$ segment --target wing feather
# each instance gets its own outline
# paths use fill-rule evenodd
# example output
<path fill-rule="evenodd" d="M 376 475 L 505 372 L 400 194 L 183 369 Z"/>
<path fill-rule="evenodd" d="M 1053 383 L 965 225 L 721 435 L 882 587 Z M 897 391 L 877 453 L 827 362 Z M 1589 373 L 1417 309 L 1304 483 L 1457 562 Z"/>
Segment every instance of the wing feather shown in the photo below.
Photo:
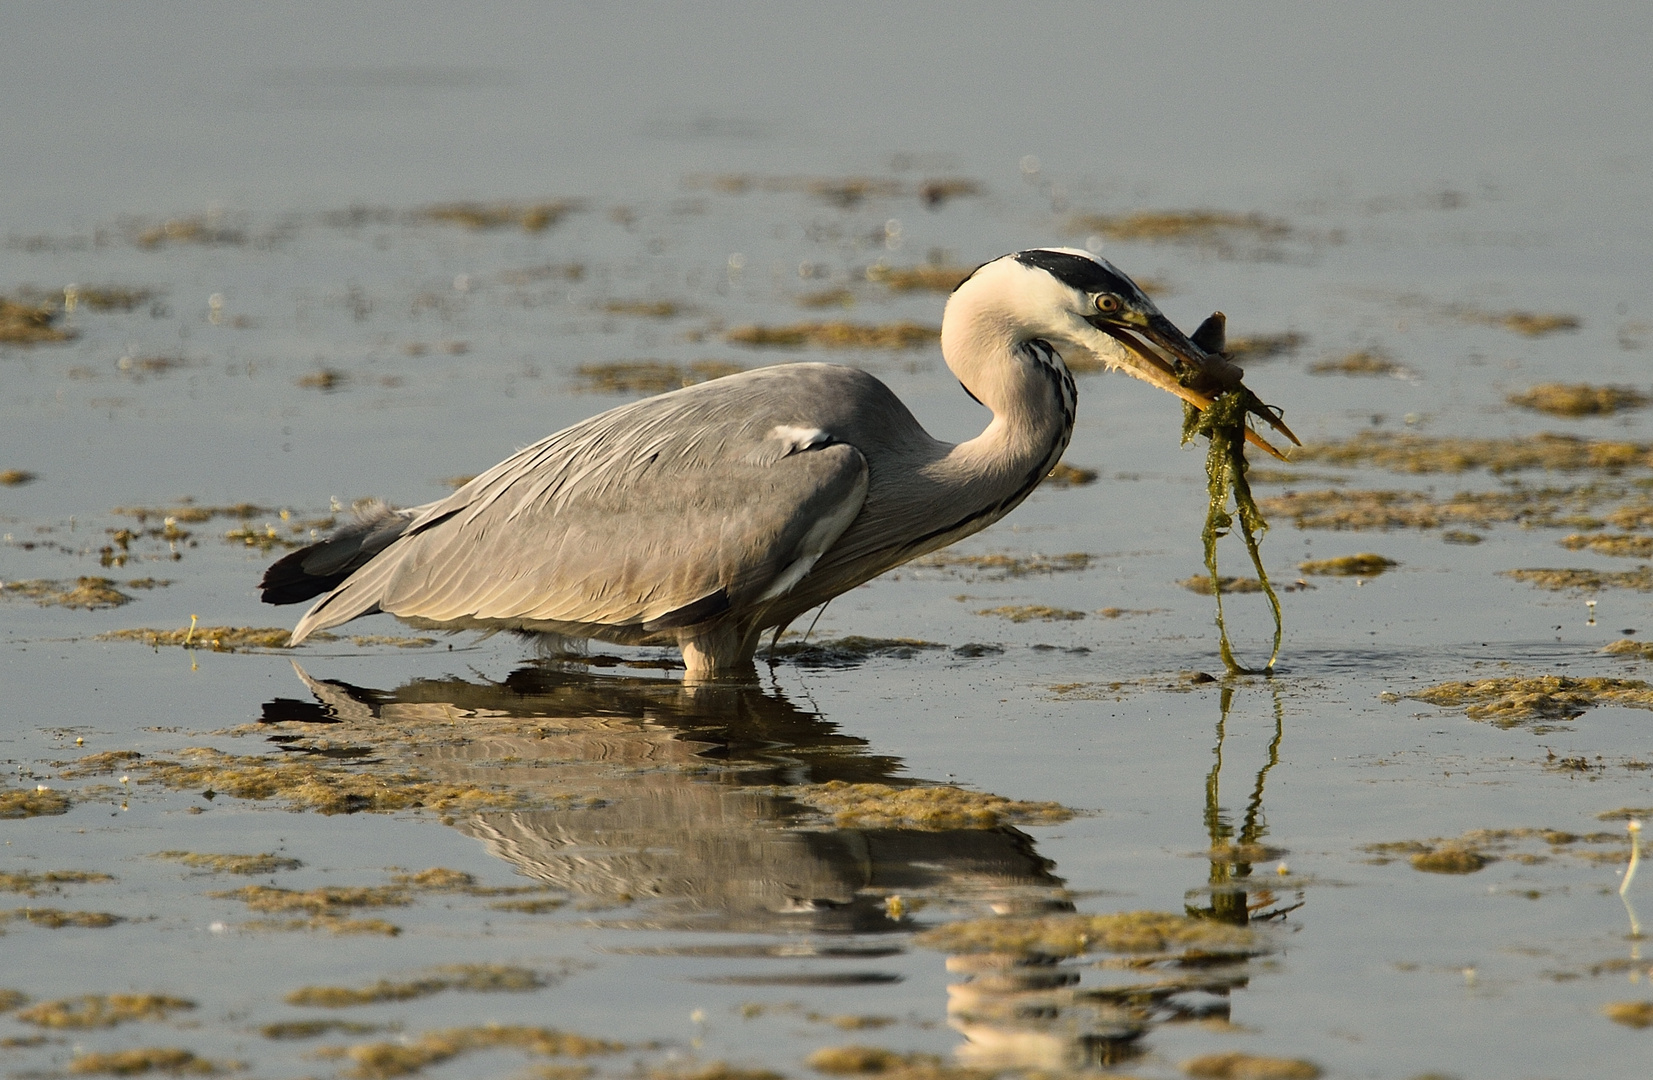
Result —
<path fill-rule="evenodd" d="M 801 576 L 859 513 L 868 485 L 867 458 L 854 446 L 824 438 L 800 450 L 793 431 L 810 425 L 809 402 L 821 399 L 821 364 L 743 374 L 622 407 L 550 436 L 485 472 L 445 500 L 419 509 L 403 534 L 308 612 L 293 633 L 295 643 L 309 633 L 378 610 L 433 624 L 520 626 L 551 623 L 644 629 L 644 624 L 677 625 L 722 591 L 725 611 L 762 602 L 783 573 Z"/>

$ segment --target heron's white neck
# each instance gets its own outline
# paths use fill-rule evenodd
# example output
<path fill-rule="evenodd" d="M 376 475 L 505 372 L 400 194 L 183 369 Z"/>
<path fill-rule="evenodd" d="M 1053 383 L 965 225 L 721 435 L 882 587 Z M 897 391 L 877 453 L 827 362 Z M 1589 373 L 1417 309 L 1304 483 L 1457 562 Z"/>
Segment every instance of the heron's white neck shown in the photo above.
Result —
<path fill-rule="evenodd" d="M 981 435 L 956 446 L 948 459 L 976 474 L 1001 474 L 1008 480 L 1018 480 L 1042 464 L 1055 465 L 1071 434 L 1075 400 L 1073 377 L 1056 351 L 1060 344 L 1037 338 L 1016 310 L 1015 297 L 990 288 L 972 288 L 973 281 L 960 288 L 949 301 L 942 327 L 942 349 L 946 363 L 968 392 L 992 412 L 993 419 Z"/>

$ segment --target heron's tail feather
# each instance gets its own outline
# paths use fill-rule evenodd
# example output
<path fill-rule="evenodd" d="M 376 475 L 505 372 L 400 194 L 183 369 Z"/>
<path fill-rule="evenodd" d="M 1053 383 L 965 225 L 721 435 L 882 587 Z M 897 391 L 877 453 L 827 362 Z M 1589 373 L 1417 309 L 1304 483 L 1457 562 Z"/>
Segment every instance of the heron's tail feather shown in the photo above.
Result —
<path fill-rule="evenodd" d="M 266 603 L 277 605 L 299 603 L 335 589 L 403 533 L 417 510 L 399 510 L 375 501 L 358 512 L 357 520 L 339 530 L 327 539 L 293 552 L 270 566 L 260 582 L 261 598 Z"/>

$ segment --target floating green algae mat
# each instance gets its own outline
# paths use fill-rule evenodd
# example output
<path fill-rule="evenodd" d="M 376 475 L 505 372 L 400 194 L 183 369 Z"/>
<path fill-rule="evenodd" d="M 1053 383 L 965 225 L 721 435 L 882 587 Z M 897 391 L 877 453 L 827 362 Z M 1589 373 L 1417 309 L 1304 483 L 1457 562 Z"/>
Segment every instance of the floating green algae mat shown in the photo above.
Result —
<path fill-rule="evenodd" d="M 1628 571 L 1603 571 L 1575 568 L 1530 568 L 1501 571 L 1501 575 L 1551 591 L 1579 590 L 1593 592 L 1613 588 L 1620 588 L 1643 592 L 1653 592 L 1653 567 L 1644 566 Z"/>
<path fill-rule="evenodd" d="M 1042 483 L 1049 487 L 1063 488 L 1089 485 L 1099 479 L 1097 470 L 1073 466 L 1061 461 L 1051 471 Z"/>
<path fill-rule="evenodd" d="M 59 1029 L 88 1029 L 113 1027 L 129 1021 L 161 1021 L 169 1019 L 173 1012 L 194 1010 L 194 1001 L 166 995 L 141 993 L 119 993 L 107 995 L 91 994 L 39 1003 L 18 1013 L 16 1019 L 41 1027 Z"/>
<path fill-rule="evenodd" d="M 1002 617 L 1018 624 L 1033 621 L 1073 621 L 1084 620 L 1087 612 L 1044 605 L 1003 605 L 991 608 L 976 610 L 977 615 Z"/>
<path fill-rule="evenodd" d="M 1541 433 L 1529 436 L 1498 438 L 1435 436 L 1412 433 L 1363 432 L 1342 441 L 1308 445 L 1296 451 L 1295 460 L 1349 467 L 1370 465 L 1402 473 L 1420 474 L 1461 472 L 1481 468 L 1498 475 L 1509 472 L 1537 469 L 1564 471 L 1600 470 L 1614 473 L 1629 469 L 1653 469 L 1653 444 L 1619 440 L 1591 439 L 1565 434 Z"/>
<path fill-rule="evenodd" d="M 1444 683 L 1407 694 L 1410 698 L 1449 708 L 1464 708 L 1466 716 L 1507 726 L 1527 720 L 1575 718 L 1598 704 L 1653 709 L 1653 687 L 1641 680 L 1611 678 L 1541 675 L 1537 676 L 1510 676 Z"/>
<path fill-rule="evenodd" d="M 1284 220 L 1255 213 L 1244 214 L 1206 209 L 1181 211 L 1140 211 L 1113 215 L 1101 214 L 1080 216 L 1071 223 L 1074 232 L 1097 232 L 1107 239 L 1124 242 L 1169 242 L 1219 246 L 1239 236 L 1251 239 L 1282 240 L 1291 234 L 1291 226 Z"/>
<path fill-rule="evenodd" d="M 288 1004 L 307 1007 L 341 1008 L 420 998 L 451 990 L 477 992 L 529 992 L 550 985 L 546 977 L 533 970 L 509 965 L 487 964 L 445 965 L 422 978 L 397 982 L 382 979 L 363 987 L 305 987 L 288 993 L 284 999 Z"/>
<path fill-rule="evenodd" d="M 1617 412 L 1645 408 L 1653 399 L 1648 394 L 1630 387 L 1580 384 L 1544 383 L 1507 395 L 1505 401 L 1517 407 L 1562 417 L 1611 415 Z"/>
<path fill-rule="evenodd" d="M 1258 500 L 1268 514 L 1290 518 L 1297 528 L 1360 531 L 1402 528 L 1432 529 L 1452 525 L 1486 528 L 1496 524 L 1597 530 L 1612 524 L 1622 528 L 1643 528 L 1653 513 L 1635 486 L 1594 483 L 1565 488 L 1507 485 L 1503 490 L 1458 493 L 1441 498 L 1425 491 L 1334 488 L 1288 492 Z M 1451 542 L 1475 543 L 1460 530 L 1443 538 Z"/>
<path fill-rule="evenodd" d="M 33 600 L 42 607 L 56 606 L 70 609 L 99 610 L 123 606 L 133 601 L 134 597 L 117 589 L 115 580 L 93 576 L 85 576 L 77 579 L 72 585 L 62 581 L 38 579 L 34 580 L 0 582 L 0 598 L 15 597 Z M 137 579 L 153 587 L 156 579 Z"/>
<path fill-rule="evenodd" d="M 844 828 L 913 828 L 935 830 L 994 828 L 1002 824 L 1055 824 L 1071 819 L 1073 812 L 1057 803 L 1019 801 L 988 793 L 975 792 L 952 786 L 894 787 L 880 784 L 831 781 L 824 784 L 777 789 L 781 793 L 829 814 L 837 826 Z"/>
<path fill-rule="evenodd" d="M 145 628 L 122 629 L 98 635 L 98 640 L 131 641 L 155 647 L 170 646 L 221 652 L 234 652 L 244 649 L 285 649 L 291 630 L 281 627 L 264 628 L 219 626 L 198 626 L 168 630 Z M 311 640 L 331 641 L 338 640 L 337 635 L 322 632 L 311 635 Z"/>
<path fill-rule="evenodd" d="M 1182 1062 L 1180 1067 L 1184 1073 L 1195 1080 L 1316 1080 L 1323 1075 L 1321 1068 L 1312 1062 L 1301 1059 L 1256 1055 L 1235 1051 L 1204 1055 Z"/>
<path fill-rule="evenodd" d="M 909 565 L 920 568 L 953 571 L 969 576 L 979 576 L 992 580 L 1087 570 L 1095 559 L 1087 553 L 1075 552 L 1052 555 L 1036 554 L 1017 555 L 1006 553 L 969 554 L 944 550 L 913 560 Z"/>
<path fill-rule="evenodd" d="M 577 1058 L 618 1053 L 629 1048 L 623 1043 L 585 1037 L 545 1027 L 488 1024 L 479 1026 L 436 1030 L 396 1042 L 377 1042 L 345 1047 L 325 1047 L 315 1053 L 323 1059 L 346 1060 L 352 1064 L 344 1075 L 361 1080 L 379 1080 L 416 1074 L 428 1067 L 446 1062 L 469 1052 L 509 1049 L 540 1057 L 568 1057 Z"/>
<path fill-rule="evenodd" d="M 528 233 L 542 232 L 558 223 L 563 217 L 581 208 L 581 200 L 559 199 L 525 203 L 503 202 L 462 202 L 432 205 L 416 210 L 413 215 L 416 220 L 434 223 L 456 225 L 475 231 L 517 227 Z"/>
<path fill-rule="evenodd" d="M 0 819 L 61 815 L 67 813 L 71 805 L 71 798 L 66 792 L 37 785 L 35 789 L 0 789 Z"/>
<path fill-rule="evenodd" d="M 811 1069 L 831 1076 L 876 1076 L 889 1080 L 991 1080 L 997 1073 L 993 1070 L 945 1064 L 940 1056 L 926 1053 L 903 1053 L 877 1047 L 850 1045 L 821 1048 L 811 1053 L 806 1062 Z"/>
<path fill-rule="evenodd" d="M 1401 365 L 1380 352 L 1362 350 L 1337 358 L 1314 363 L 1308 368 L 1310 375 L 1338 375 L 1364 377 L 1383 377 L 1397 375 L 1405 370 Z"/>
<path fill-rule="evenodd" d="M 211 1076 L 240 1070 L 243 1066 L 236 1062 L 221 1062 L 199 1057 L 193 1051 L 174 1047 L 141 1047 L 110 1052 L 78 1051 L 69 1063 L 68 1072 L 74 1075 L 97 1075 L 130 1076 L 158 1072 L 176 1076 Z"/>
<path fill-rule="evenodd" d="M 48 343 L 59 343 L 71 340 L 76 336 L 75 331 L 55 325 L 61 313 L 55 304 L 32 304 L 0 297 L 0 345 L 18 345 L 29 346 Z"/>
<path fill-rule="evenodd" d="M 15 909 L 11 914 L 12 918 L 34 925 L 52 929 L 70 927 L 88 929 L 99 929 L 111 927 L 125 921 L 124 917 L 104 912 L 82 911 L 71 911 L 54 908 L 27 907 Z"/>
<path fill-rule="evenodd" d="M 749 325 L 735 328 L 725 334 L 726 341 L 750 347 L 798 348 L 806 346 L 841 349 L 907 350 L 939 344 L 939 327 L 907 322 L 896 322 L 881 324 L 861 324 L 845 322 L 803 322 L 789 325 L 775 326 Z"/>
<path fill-rule="evenodd" d="M 1220 922 L 1171 913 L 1138 911 L 1100 915 L 1058 914 L 1034 917 L 1010 916 L 948 922 L 916 935 L 914 941 L 924 947 L 952 954 L 1005 953 L 1053 957 L 1075 957 L 1096 952 L 1155 954 L 1179 951 L 1233 953 L 1252 952 L 1260 942 L 1254 931 Z"/>
<path fill-rule="evenodd" d="M 1396 561 L 1375 553 L 1370 552 L 1317 560 L 1306 560 L 1299 563 L 1299 573 L 1311 576 L 1341 576 L 1374 577 L 1399 565 Z"/>
<path fill-rule="evenodd" d="M 41 873 L 21 872 L 0 872 L 0 890 L 35 896 L 47 892 L 58 893 L 67 885 L 112 883 L 117 879 L 105 873 L 88 871 L 49 871 Z"/>
<path fill-rule="evenodd" d="M 723 361 L 695 361 L 682 364 L 664 361 L 639 360 L 618 362 L 581 364 L 576 369 L 576 389 L 582 392 L 605 393 L 637 393 L 656 394 L 733 374 L 745 369 L 740 365 Z"/>
<path fill-rule="evenodd" d="M 1594 535 L 1572 534 L 1556 542 L 1567 550 L 1590 550 L 1600 554 L 1616 557 L 1639 558 L 1653 558 L 1653 537 L 1629 534 L 1606 534 Z"/>

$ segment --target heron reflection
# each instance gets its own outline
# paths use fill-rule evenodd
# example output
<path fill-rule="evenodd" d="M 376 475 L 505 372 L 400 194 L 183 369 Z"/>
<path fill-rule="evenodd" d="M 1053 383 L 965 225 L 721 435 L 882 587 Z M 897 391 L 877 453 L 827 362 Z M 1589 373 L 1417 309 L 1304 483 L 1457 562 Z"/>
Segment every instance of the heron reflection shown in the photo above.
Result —
<path fill-rule="evenodd" d="M 488 810 L 445 820 L 522 874 L 592 908 L 609 929 L 726 933 L 720 940 L 656 938 L 627 951 L 742 959 L 857 958 L 870 962 L 858 971 L 756 971 L 723 979 L 749 985 L 837 985 L 899 981 L 872 961 L 907 950 L 905 935 L 961 913 L 1008 921 L 1079 917 L 1054 866 L 1020 828 L 847 827 L 827 822 L 788 792 L 828 781 L 914 787 L 901 762 L 775 690 L 736 684 L 700 685 L 542 666 L 521 668 L 497 683 L 456 678 L 416 679 L 389 691 L 303 677 L 311 697 L 275 699 L 264 708 L 271 740 L 296 752 L 393 757 L 415 746 L 419 769 L 451 783 L 504 785 L 528 795 L 536 809 Z M 1230 994 L 1249 982 L 1249 957 L 1266 947 L 1176 947 L 1150 955 L 1093 945 L 1072 954 L 948 949 L 947 1023 L 965 1037 L 956 1054 L 965 1063 L 990 1068 L 1070 1068 L 1123 1063 L 1142 1053 L 1144 1036 L 1161 1024 L 1228 1017 Z M 1202 815 L 1214 848 L 1208 904 L 1164 919 L 1244 924 L 1283 914 L 1270 890 L 1248 880 L 1267 831 L 1262 788 L 1278 759 L 1283 722 L 1276 700 L 1274 735 L 1237 827 L 1220 802 L 1222 759 L 1232 695 L 1224 691 L 1217 728 L 1216 763 L 1203 785 Z M 937 903 L 920 919 L 913 914 L 925 898 Z"/>
<path fill-rule="evenodd" d="M 588 675 L 551 667 L 524 667 L 495 684 L 452 678 L 418 679 L 386 692 L 302 675 L 315 700 L 278 699 L 266 705 L 265 720 L 273 725 L 351 722 L 393 732 L 398 726 L 465 723 L 450 739 L 422 743 L 420 767 L 445 780 L 459 780 L 485 770 L 486 782 L 562 797 L 558 808 L 480 812 L 452 823 L 526 876 L 592 903 L 635 902 L 633 921 L 651 928 L 759 932 L 885 932 L 913 928 L 912 920 L 889 898 L 931 892 L 1017 903 L 1051 903 L 1063 886 L 1028 834 L 1014 827 L 940 829 L 822 827 L 818 815 L 785 794 L 785 786 L 832 781 L 909 786 L 899 759 L 873 752 L 867 743 L 776 692 L 749 685 L 684 686 L 672 680 Z M 479 717 L 518 722 L 478 727 Z"/>

